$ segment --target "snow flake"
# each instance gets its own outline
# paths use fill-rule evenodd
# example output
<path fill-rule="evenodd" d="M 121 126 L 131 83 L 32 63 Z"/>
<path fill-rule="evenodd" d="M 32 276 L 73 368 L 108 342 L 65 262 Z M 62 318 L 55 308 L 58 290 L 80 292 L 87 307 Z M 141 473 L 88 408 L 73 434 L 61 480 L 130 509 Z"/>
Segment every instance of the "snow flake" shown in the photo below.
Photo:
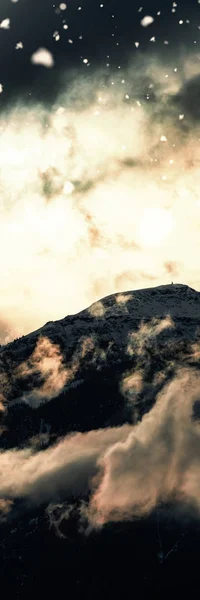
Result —
<path fill-rule="evenodd" d="M 18 42 L 15 47 L 16 50 L 21 49 L 23 49 L 23 43 L 22 42 Z"/>
<path fill-rule="evenodd" d="M 53 34 L 53 39 L 54 37 L 55 41 L 59 41 L 60 39 L 60 35 L 58 31 L 55 31 Z"/>
<path fill-rule="evenodd" d="M 0 28 L 5 29 L 10 29 L 10 19 L 8 18 L 4 19 L 0 24 Z"/>
<path fill-rule="evenodd" d="M 154 18 L 152 16 L 146 15 L 140 22 L 143 27 L 146 27 L 150 25 L 154 22 Z"/>
<path fill-rule="evenodd" d="M 39 48 L 36 52 L 32 54 L 31 59 L 32 64 L 38 65 L 42 65 L 48 68 L 50 68 L 54 66 L 54 61 L 53 56 L 51 52 L 45 48 Z"/>

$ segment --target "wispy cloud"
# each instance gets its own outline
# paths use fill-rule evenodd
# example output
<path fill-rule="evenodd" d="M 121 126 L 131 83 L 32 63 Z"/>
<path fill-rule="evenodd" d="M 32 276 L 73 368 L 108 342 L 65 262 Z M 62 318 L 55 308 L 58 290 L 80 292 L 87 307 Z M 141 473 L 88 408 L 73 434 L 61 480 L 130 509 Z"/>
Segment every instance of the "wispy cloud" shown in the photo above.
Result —
<path fill-rule="evenodd" d="M 166 385 L 165 389 L 160 393 L 154 406 L 150 412 L 143 417 L 142 421 L 135 426 L 125 442 L 120 441 L 108 449 L 103 458 L 99 459 L 98 463 L 103 471 L 102 480 L 94 494 L 89 507 L 90 520 L 100 525 L 110 520 L 122 520 L 147 514 L 159 503 L 174 499 L 193 505 L 195 509 L 200 509 L 200 494 L 199 485 L 200 463 L 200 428 L 199 423 L 192 419 L 192 409 L 194 402 L 199 395 L 200 387 L 200 380 L 197 372 L 189 371 L 182 369 L 171 383 Z"/>
<path fill-rule="evenodd" d="M 82 335 L 78 336 L 76 348 L 72 355 L 71 360 L 66 364 L 61 350 L 58 344 L 54 343 L 46 336 L 40 335 L 38 339 L 34 350 L 30 357 L 13 370 L 13 382 L 9 384 L 9 377 L 4 366 L 0 377 L 2 393 L 2 410 L 4 410 L 7 397 L 11 392 L 13 383 L 17 384 L 19 379 L 23 379 L 25 384 L 27 380 L 27 390 L 20 396 L 10 400 L 10 405 L 16 404 L 23 401 L 29 404 L 32 408 L 36 409 L 42 404 L 58 396 L 63 391 L 65 387 L 73 382 L 84 360 L 90 352 L 91 356 L 90 363 L 94 365 L 100 361 L 106 361 L 106 352 L 99 348 L 94 336 Z M 37 384 L 35 384 L 36 378 L 37 375 Z"/>
<path fill-rule="evenodd" d="M 13 501 L 18 497 L 24 498 L 28 506 L 32 504 L 67 503 L 73 497 L 78 500 L 83 499 L 89 494 L 89 502 L 84 501 L 81 510 L 81 518 L 85 523 L 86 533 L 95 527 L 100 527 L 111 520 L 125 520 L 147 514 L 160 503 L 175 499 L 189 507 L 188 510 L 200 510 L 200 492 L 199 485 L 200 463 L 200 428 L 199 421 L 193 417 L 193 407 L 200 394 L 200 381 L 198 372 L 194 369 L 179 368 L 172 381 L 165 386 L 155 399 L 154 407 L 135 425 L 125 425 L 102 430 L 71 434 L 60 440 L 53 446 L 39 452 L 30 449 L 0 451 L 0 497 L 6 501 Z"/>
<path fill-rule="evenodd" d="M 65 384 L 73 379 L 74 374 L 76 370 L 75 366 L 68 369 L 64 366 L 61 352 L 58 345 L 53 343 L 46 337 L 40 336 L 34 351 L 29 360 L 21 364 L 15 371 L 15 376 L 24 378 L 30 375 L 37 373 L 42 376 L 43 382 L 36 389 L 33 385 L 32 391 L 23 394 L 22 399 L 26 400 L 33 408 L 37 408 L 37 406 L 43 402 L 48 401 L 57 396 L 63 389 Z"/>

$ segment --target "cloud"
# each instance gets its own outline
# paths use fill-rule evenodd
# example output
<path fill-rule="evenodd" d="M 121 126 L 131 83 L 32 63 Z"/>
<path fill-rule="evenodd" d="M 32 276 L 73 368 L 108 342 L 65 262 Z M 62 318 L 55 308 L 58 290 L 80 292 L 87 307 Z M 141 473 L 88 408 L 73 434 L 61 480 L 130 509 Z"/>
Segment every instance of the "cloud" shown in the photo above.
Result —
<path fill-rule="evenodd" d="M 0 499 L 0 523 L 5 522 L 6 520 L 6 518 L 12 508 L 13 504 L 13 501 L 8 499 Z"/>
<path fill-rule="evenodd" d="M 200 428 L 198 423 L 192 419 L 192 407 L 200 391 L 200 380 L 197 372 L 182 369 L 170 384 L 166 385 L 164 390 L 160 393 L 154 406 L 133 429 L 124 443 L 120 441 L 108 449 L 104 456 L 99 459 L 98 463 L 103 472 L 102 479 L 91 500 L 88 513 L 91 521 L 98 526 L 112 520 L 116 521 L 146 515 L 159 503 L 176 500 L 193 505 L 194 509 L 200 510 L 200 491 L 199 486 L 200 464 Z"/>
<path fill-rule="evenodd" d="M 169 261 L 171 262 L 166 262 L 164 266 L 165 266 L 165 268 L 168 273 L 173 275 L 176 276 L 181 269 L 181 264 L 178 264 L 174 261 Z"/>
<path fill-rule="evenodd" d="M 200 380 L 198 371 L 193 368 L 182 368 L 178 366 L 172 380 L 166 383 L 159 394 L 154 391 L 154 400 L 152 408 L 135 424 L 84 433 L 73 433 L 58 441 L 52 446 L 38 452 L 36 446 L 21 450 L 14 449 L 0 452 L 0 498 L 8 504 L 7 519 L 12 511 L 13 503 L 19 497 L 23 499 L 27 507 L 43 504 L 54 506 L 60 504 L 62 516 L 70 503 L 83 501 L 80 513 L 80 526 L 88 533 L 94 528 L 102 527 L 106 522 L 124 520 L 141 517 L 150 513 L 156 506 L 166 502 L 177 501 L 189 511 L 200 511 L 200 491 L 199 486 L 200 464 L 200 424 L 198 418 L 198 403 L 200 391 Z M 141 369 L 134 375 L 124 378 L 123 391 L 125 395 L 131 390 L 139 393 L 144 382 L 144 373 Z M 59 528 L 60 520 L 55 526 Z"/>
<path fill-rule="evenodd" d="M 25 392 L 21 398 L 14 400 L 14 404 L 20 400 L 24 400 L 30 404 L 32 408 L 37 408 L 41 403 L 46 402 L 59 395 L 63 389 L 66 383 L 70 382 L 73 379 L 77 369 L 78 363 L 74 361 L 73 365 L 67 369 L 63 363 L 63 358 L 58 345 L 53 343 L 46 337 L 41 336 L 37 342 L 34 350 L 29 360 L 21 364 L 15 371 L 15 376 L 16 378 L 20 377 L 25 378 L 38 372 L 42 376 L 43 382 L 38 388 L 34 388 L 29 392 Z"/>
<path fill-rule="evenodd" d="M 159 318 L 153 317 L 150 323 L 145 323 L 142 321 L 138 331 L 134 332 L 130 332 L 128 336 L 129 339 L 127 349 L 127 353 L 131 356 L 135 354 L 138 357 L 143 356 L 147 348 L 153 349 L 157 342 L 157 336 L 163 331 L 167 329 L 175 328 L 175 324 L 173 320 L 169 314 L 163 319 L 160 320 Z"/>
<path fill-rule="evenodd" d="M 2 394 L 0 396 L 1 403 L 0 410 L 4 410 L 8 394 L 11 396 L 15 385 L 19 385 L 19 380 L 23 379 L 23 389 L 25 385 L 27 389 L 21 396 L 10 399 L 9 406 L 15 405 L 22 402 L 29 404 L 31 408 L 36 409 L 42 404 L 48 402 L 62 393 L 65 387 L 71 384 L 76 384 L 78 373 L 82 363 L 89 353 L 91 354 L 90 361 L 93 365 L 102 361 L 106 362 L 106 355 L 105 351 L 99 348 L 94 335 L 89 336 L 82 334 L 78 339 L 76 348 L 72 355 L 70 362 L 65 364 L 61 349 L 58 344 L 54 343 L 47 337 L 40 335 L 38 339 L 34 350 L 29 359 L 21 363 L 18 367 L 14 368 L 12 384 L 9 381 L 9 375 L 5 369 L 5 364 L 3 364 L 2 372 L 0 377 Z M 99 313 L 96 306 L 95 315 L 91 306 L 91 315 L 95 316 L 102 315 L 102 310 L 100 302 L 99 304 Z M 62 340 L 63 330 L 62 329 L 61 340 L 62 344 Z"/>
<path fill-rule="evenodd" d="M 195 52 L 188 56 L 180 55 L 176 61 L 176 72 L 171 62 L 153 55 L 148 57 L 138 54 L 134 64 L 131 60 L 123 74 L 117 73 L 112 84 L 112 76 L 105 77 L 101 69 L 87 74 L 87 78 L 75 73 L 67 81 L 64 70 L 55 104 L 50 107 L 44 103 L 31 102 L 28 107 L 21 101 L 1 112 L 0 125 L 1 212 L 0 233 L 0 252 L 4 259 L 1 263 L 0 311 L 11 330 L 18 329 L 21 335 L 36 329 L 48 320 L 55 320 L 83 309 L 103 296 L 129 289 L 146 288 L 151 280 L 156 285 L 170 282 L 172 274 L 170 265 L 176 265 L 173 275 L 180 281 L 199 289 L 198 247 L 199 243 L 199 119 L 193 108 L 198 95 L 199 59 Z M 168 140 L 161 143 L 162 135 Z M 180 114 L 184 114 L 184 120 L 179 119 Z"/>
<path fill-rule="evenodd" d="M 85 434 L 79 433 L 71 434 L 57 442 L 55 446 L 39 452 L 34 453 L 32 449 L 0 451 L 0 497 L 11 500 L 20 496 L 26 498 L 28 502 L 38 505 L 44 502 L 59 501 L 64 500 L 72 495 L 80 496 L 88 492 L 90 485 L 90 478 L 94 476 L 97 472 L 96 461 L 98 456 L 107 449 L 109 445 L 114 443 L 120 439 L 125 440 L 131 427 L 125 424 L 123 427 L 94 431 Z"/>

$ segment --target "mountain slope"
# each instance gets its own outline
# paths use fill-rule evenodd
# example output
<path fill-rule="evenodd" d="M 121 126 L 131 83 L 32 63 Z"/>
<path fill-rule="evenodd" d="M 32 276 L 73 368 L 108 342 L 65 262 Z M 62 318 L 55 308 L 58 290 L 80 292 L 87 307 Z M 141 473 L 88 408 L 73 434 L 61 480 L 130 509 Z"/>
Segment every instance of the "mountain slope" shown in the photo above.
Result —
<path fill-rule="evenodd" d="M 1 554 L 3 583 L 18 597 L 35 592 L 45 582 L 47 593 L 65 581 L 65 563 L 67 559 L 69 585 L 74 585 L 74 594 L 109 595 L 114 591 L 128 589 L 132 570 L 127 575 L 127 566 L 132 555 L 136 567 L 135 580 L 142 594 L 164 594 L 166 588 L 169 593 L 176 572 L 176 589 L 180 589 L 180 576 L 184 587 L 190 582 L 189 571 L 195 582 L 199 531 L 200 492 L 198 485 L 200 458 L 200 433 L 199 414 L 200 380 L 199 376 L 200 354 L 200 293 L 185 285 L 173 284 L 117 294 L 104 298 L 78 314 L 45 325 L 36 331 L 0 348 L 0 399 L 1 403 L 0 468 Z M 120 572 L 112 571 L 109 552 Z M 181 570 L 187 564 L 188 580 Z"/>

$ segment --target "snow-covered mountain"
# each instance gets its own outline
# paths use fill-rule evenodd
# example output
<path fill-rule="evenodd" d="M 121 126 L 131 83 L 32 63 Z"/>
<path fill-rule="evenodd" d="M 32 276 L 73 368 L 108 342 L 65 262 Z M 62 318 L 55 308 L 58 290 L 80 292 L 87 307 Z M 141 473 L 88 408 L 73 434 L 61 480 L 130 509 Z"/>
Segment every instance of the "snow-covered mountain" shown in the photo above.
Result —
<path fill-rule="evenodd" d="M 80 313 L 49 323 L 37 330 L 0 348 L 0 405 L 1 409 L 0 440 L 0 493 L 2 581 L 15 596 L 34 595 L 40 585 L 46 585 L 46 592 L 65 584 L 73 587 L 73 595 L 110 596 L 113 591 L 129 589 L 130 583 L 127 567 L 131 558 L 135 567 L 134 577 L 144 596 L 161 597 L 166 589 L 171 592 L 175 569 L 177 590 L 180 572 L 185 587 L 190 582 L 189 571 L 195 579 L 199 537 L 200 491 L 199 487 L 200 451 L 199 399 L 200 395 L 200 293 L 186 285 L 172 284 L 158 287 L 115 294 L 102 299 Z M 180 570 L 187 564 L 187 573 Z"/>

